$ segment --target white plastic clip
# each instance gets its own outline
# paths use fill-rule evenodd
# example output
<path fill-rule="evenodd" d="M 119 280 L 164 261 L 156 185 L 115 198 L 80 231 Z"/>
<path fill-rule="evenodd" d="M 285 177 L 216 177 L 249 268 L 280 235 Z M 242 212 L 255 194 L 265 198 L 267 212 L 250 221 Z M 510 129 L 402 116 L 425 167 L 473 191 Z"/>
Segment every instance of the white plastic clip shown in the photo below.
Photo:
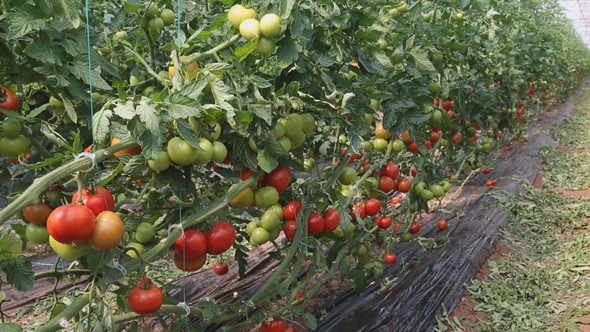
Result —
<path fill-rule="evenodd" d="M 121 272 L 123 276 L 126 276 L 127 274 L 127 272 L 124 266 L 122 265 L 117 261 L 116 261 L 113 266 L 113 267 L 117 269 Z"/>
<path fill-rule="evenodd" d="M 68 320 L 62 317 L 59 322 L 59 325 L 63 328 L 68 328 L 69 326 L 70 325 Z"/>
<path fill-rule="evenodd" d="M 75 157 L 75 160 L 77 160 L 81 158 L 82 157 L 87 157 L 91 159 L 92 163 L 92 164 L 88 169 L 84 170 L 79 170 L 79 172 L 84 173 L 90 172 L 95 166 L 96 164 L 96 154 L 89 152 L 82 152 Z"/>
<path fill-rule="evenodd" d="M 190 312 L 190 307 L 185 303 L 187 302 L 181 302 L 177 304 L 178 306 L 182 307 L 185 311 L 185 317 L 189 316 Z"/>
<path fill-rule="evenodd" d="M 307 204 L 306 207 L 308 209 L 315 209 L 318 207 L 314 204 Z"/>
<path fill-rule="evenodd" d="M 180 224 L 169 225 L 167 232 L 168 230 L 168 236 L 170 236 L 171 230 L 174 228 L 179 228 L 181 231 L 181 236 L 178 238 L 182 238 L 184 235 L 184 230 L 182 225 Z"/>

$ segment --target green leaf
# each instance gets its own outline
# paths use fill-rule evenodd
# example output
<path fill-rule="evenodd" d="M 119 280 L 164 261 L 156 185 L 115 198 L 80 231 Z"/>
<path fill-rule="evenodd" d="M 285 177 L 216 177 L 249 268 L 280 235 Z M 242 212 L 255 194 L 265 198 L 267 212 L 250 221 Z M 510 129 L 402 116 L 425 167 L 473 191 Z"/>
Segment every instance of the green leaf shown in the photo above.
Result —
<path fill-rule="evenodd" d="M 388 56 L 384 53 L 380 52 L 378 52 L 374 54 L 374 55 L 379 64 L 389 71 L 393 70 L 394 67 Z"/>
<path fill-rule="evenodd" d="M 309 313 L 305 313 L 303 316 L 304 320 L 306 326 L 313 330 L 317 328 L 317 322 L 316 317 Z"/>
<path fill-rule="evenodd" d="M 290 18 L 293 8 L 296 3 L 296 0 L 279 0 L 278 4 L 280 8 L 280 16 L 282 20 L 287 20 Z"/>
<path fill-rule="evenodd" d="M 41 62 L 48 63 L 61 66 L 62 62 L 60 57 L 58 53 L 52 52 L 48 52 L 48 49 L 51 49 L 52 45 L 50 40 L 46 38 L 39 38 L 35 37 L 33 40 L 24 50 L 25 53 L 35 59 Z"/>
<path fill-rule="evenodd" d="M 32 270 L 32 265 L 28 258 L 24 256 L 20 255 L 7 261 L 2 262 L 3 269 L 6 274 L 6 278 L 7 282 L 11 284 L 18 290 L 22 292 L 27 292 L 33 288 L 34 278 L 34 274 Z M 20 242 L 19 244 L 19 251 L 20 249 Z"/>
<path fill-rule="evenodd" d="M 101 76 L 99 72 L 95 70 L 89 71 L 87 56 L 86 57 L 86 61 L 83 60 L 84 56 L 79 55 L 75 57 L 70 66 L 68 67 L 73 75 L 87 84 L 90 84 L 91 80 L 94 88 L 110 91 L 112 88 Z"/>
<path fill-rule="evenodd" d="M 367 57 L 359 50 L 358 52 L 360 65 L 361 64 L 369 73 L 379 74 L 385 77 L 386 73 L 380 65 L 371 59 Z"/>
<path fill-rule="evenodd" d="M 140 121 L 145 124 L 148 129 L 153 136 L 158 138 L 158 141 L 164 141 L 159 127 L 160 123 L 156 113 L 157 113 L 150 99 L 144 97 L 139 103 L 136 108 L 136 111 L 139 116 Z"/>
<path fill-rule="evenodd" d="M 22 251 L 22 241 L 20 237 L 13 229 L 7 228 L 0 228 L 0 259 L 11 259 L 17 257 Z"/>
<path fill-rule="evenodd" d="M 3 332 L 21 332 L 23 331 L 22 327 L 16 324 L 12 323 L 0 323 L 0 331 Z"/>
<path fill-rule="evenodd" d="M 112 111 L 105 108 L 100 111 L 94 114 L 93 121 L 93 134 L 96 141 L 100 143 L 105 143 L 108 137 L 110 124 L 110 119 L 113 115 Z"/>
<path fill-rule="evenodd" d="M 269 173 L 277 167 L 279 163 L 278 162 L 276 158 L 272 156 L 269 152 L 265 151 L 260 151 L 257 156 L 258 164 L 262 170 L 263 170 L 268 173 Z"/>
<path fill-rule="evenodd" d="M 252 83 L 255 87 L 263 89 L 266 88 L 272 87 L 272 84 L 266 79 L 262 77 L 255 75 L 249 75 L 251 76 L 246 76 L 244 79 Z"/>
<path fill-rule="evenodd" d="M 244 252 L 242 248 L 243 248 L 247 250 L 246 248 L 238 245 L 234 245 L 235 251 L 235 258 L 238 263 L 239 271 L 239 277 L 244 279 L 246 270 L 247 262 L 246 258 L 249 256 Z"/>
<path fill-rule="evenodd" d="M 205 65 L 204 70 L 208 70 L 211 74 L 215 75 L 219 75 L 224 73 L 233 68 L 234 67 L 230 64 L 222 62 L 212 62 L 214 63 L 209 63 Z"/>
<path fill-rule="evenodd" d="M 200 150 L 202 150 L 198 142 L 197 138 L 197 134 L 196 134 L 192 125 L 188 120 L 181 119 L 177 119 L 176 122 L 176 126 L 180 136 L 192 146 Z"/>
<path fill-rule="evenodd" d="M 18 11 L 18 12 L 11 14 L 6 15 L 9 26 L 9 33 L 7 38 L 10 40 L 13 39 L 17 39 L 35 30 L 43 30 L 46 26 L 46 21 L 41 19 L 37 19 L 24 11 Z"/>
<path fill-rule="evenodd" d="M 176 94 L 170 97 L 170 103 L 163 103 L 164 109 L 167 110 L 170 116 L 175 119 L 185 119 L 191 116 L 200 117 L 201 115 L 201 106 L 199 102 L 195 100 L 179 94 Z"/>
<path fill-rule="evenodd" d="M 249 111 L 250 111 L 257 116 L 264 120 L 269 126 L 272 125 L 272 109 L 270 105 L 250 104 L 248 106 Z"/>
<path fill-rule="evenodd" d="M 258 164 L 257 160 L 257 156 L 251 151 L 248 145 L 248 139 L 244 139 L 236 142 L 236 145 L 234 150 L 238 156 L 239 160 L 247 167 L 253 170 L 257 169 Z"/>
<path fill-rule="evenodd" d="M 230 89 L 222 80 L 216 79 L 215 81 L 210 83 L 211 88 L 211 92 L 215 100 L 217 107 L 223 111 L 225 111 L 225 115 L 230 125 L 235 126 L 235 121 L 233 118 L 235 115 L 235 110 L 233 106 L 229 102 L 235 97 L 229 93 Z M 208 105 L 205 105 L 205 108 L 212 108 Z"/>
<path fill-rule="evenodd" d="M 259 38 L 254 38 L 244 45 L 239 47 L 235 49 L 234 54 L 237 58 L 237 60 L 241 62 L 241 61 L 245 60 L 247 56 L 253 52 L 256 48 L 258 43 Z"/>
<path fill-rule="evenodd" d="M 343 280 L 348 273 L 349 273 L 350 269 L 350 258 L 347 256 L 342 259 L 342 260 L 340 268 L 340 275 Z"/>
<path fill-rule="evenodd" d="M 70 22 L 74 28 L 78 28 L 81 23 L 79 12 L 80 8 L 80 2 L 77 0 L 46 0 L 47 4 L 54 13 L 62 16 Z"/>
<path fill-rule="evenodd" d="M 184 86 L 178 93 L 182 95 L 194 100 L 198 100 L 199 96 L 202 95 L 202 91 L 209 83 L 209 77 L 204 77 L 199 79 Z M 170 97 L 173 102 L 178 94 L 174 94 Z"/>
<path fill-rule="evenodd" d="M 276 138 L 273 134 L 267 136 L 267 139 L 264 151 L 277 158 L 284 156 L 287 153 L 283 148 L 281 144 Z"/>
<path fill-rule="evenodd" d="M 65 107 L 65 111 L 67 115 L 72 121 L 72 122 L 77 123 L 77 114 L 75 109 L 71 101 L 67 98 L 66 98 L 62 95 L 60 95 L 60 96 Z"/>
<path fill-rule="evenodd" d="M 299 55 L 302 51 L 301 46 L 297 44 L 289 38 L 285 38 L 277 43 L 278 48 L 276 52 L 278 60 L 278 66 L 280 69 L 284 69 L 291 65 L 293 62 L 299 58 Z"/>
<path fill-rule="evenodd" d="M 420 48 L 415 48 L 410 51 L 410 54 L 414 60 L 414 61 L 418 68 L 430 72 L 436 72 L 436 68 L 433 65 L 428 58 L 428 53 Z"/>
<path fill-rule="evenodd" d="M 114 321 L 112 313 L 110 307 L 101 301 L 99 301 L 96 307 L 95 312 L 99 321 L 104 329 L 104 330 L 109 331 L 113 331 L 114 329 Z"/>

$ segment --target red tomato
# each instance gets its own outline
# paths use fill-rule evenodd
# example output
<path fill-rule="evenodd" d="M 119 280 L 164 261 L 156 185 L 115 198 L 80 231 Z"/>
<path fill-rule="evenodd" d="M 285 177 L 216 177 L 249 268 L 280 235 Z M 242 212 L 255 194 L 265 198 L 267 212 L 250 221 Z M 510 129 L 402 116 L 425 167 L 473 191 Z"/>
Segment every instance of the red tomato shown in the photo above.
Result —
<path fill-rule="evenodd" d="M 436 106 L 439 106 L 439 101 L 440 100 L 436 99 L 435 98 L 434 103 Z"/>
<path fill-rule="evenodd" d="M 398 197 L 393 197 L 392 199 L 391 197 L 391 202 L 392 204 L 396 204 L 400 203 L 401 199 Z"/>
<path fill-rule="evenodd" d="M 12 111 L 16 111 L 18 110 L 19 102 L 17 97 L 15 93 L 9 89 L 5 87 L 0 87 L 0 109 L 3 109 Z M 0 112 L 0 116 L 3 116 L 4 114 Z"/>
<path fill-rule="evenodd" d="M 65 244 L 79 243 L 84 241 L 91 236 L 95 229 L 95 216 L 89 208 L 83 205 L 68 204 L 60 206 L 54 210 L 49 216 L 47 220 L 47 229 L 50 235 L 58 242 Z"/>
<path fill-rule="evenodd" d="M 325 220 L 324 228 L 323 232 L 331 232 L 335 230 L 339 225 L 340 221 L 340 215 L 338 211 L 334 209 L 327 209 L 324 213 L 324 222 Z"/>
<path fill-rule="evenodd" d="M 109 190 L 102 187 L 94 187 L 94 190 L 90 189 L 82 189 L 82 200 L 83 204 L 89 208 L 94 214 L 96 216 L 102 212 L 108 210 L 113 211 L 115 203 L 113 196 Z M 76 191 L 72 197 L 72 204 L 76 203 L 78 199 L 78 191 Z"/>
<path fill-rule="evenodd" d="M 399 175 L 399 167 L 395 164 L 396 163 L 388 162 L 385 166 L 381 173 L 381 175 L 387 176 L 393 179 L 397 179 Z"/>
<path fill-rule="evenodd" d="M 417 174 L 417 169 L 414 167 L 412 167 L 410 171 L 410 175 L 413 177 L 415 177 Z"/>
<path fill-rule="evenodd" d="M 438 226 L 439 230 L 445 230 L 447 227 L 447 222 L 444 220 L 439 220 L 438 222 Z"/>
<path fill-rule="evenodd" d="M 389 228 L 392 224 L 392 218 L 390 217 L 386 217 L 380 218 L 382 217 L 378 218 L 377 217 L 376 225 L 381 229 L 385 229 Z"/>
<path fill-rule="evenodd" d="M 222 263 L 224 264 L 216 263 L 213 266 L 214 273 L 221 276 L 226 274 L 227 273 L 229 268 L 228 264 Z"/>
<path fill-rule="evenodd" d="M 485 174 L 490 174 L 491 172 L 492 171 L 488 168 L 484 169 L 481 171 Z"/>
<path fill-rule="evenodd" d="M 317 234 L 323 231 L 325 224 L 324 218 L 318 213 L 314 212 L 312 212 L 309 217 L 308 220 L 308 232 L 313 235 Z"/>
<path fill-rule="evenodd" d="M 275 318 L 269 323 L 268 324 L 264 322 L 261 324 L 260 331 L 263 332 L 284 332 L 285 330 L 285 326 L 284 321 Z"/>
<path fill-rule="evenodd" d="M 410 229 L 409 228 L 409 233 L 414 234 L 418 233 L 419 232 L 421 228 L 419 223 L 415 222 L 413 222 L 413 223 Z"/>
<path fill-rule="evenodd" d="M 52 211 L 51 207 L 47 205 L 40 202 L 34 204 L 23 209 L 23 214 L 26 220 L 34 224 L 41 225 L 45 224 L 48 218 Z"/>
<path fill-rule="evenodd" d="M 390 177 L 381 175 L 379 182 L 379 190 L 383 191 L 383 192 L 387 193 L 393 190 L 395 185 L 394 182 L 394 180 Z"/>
<path fill-rule="evenodd" d="M 397 258 L 396 255 L 392 254 L 386 254 L 384 257 L 384 261 L 388 264 L 392 264 L 396 262 Z"/>
<path fill-rule="evenodd" d="M 358 212 L 361 218 L 365 218 L 366 216 L 366 212 L 364 206 L 360 206 L 355 204 L 352 209 Z M 356 221 L 357 220 L 356 215 L 351 209 L 351 212 L 349 213 L 353 220 L 354 221 Z"/>
<path fill-rule="evenodd" d="M 399 191 L 403 193 L 406 193 L 410 191 L 412 187 L 412 182 L 409 180 L 405 178 L 402 178 L 399 183 L 398 188 Z"/>
<path fill-rule="evenodd" d="M 247 168 L 240 170 L 239 178 L 244 181 L 251 177 L 253 175 L 253 171 L 248 168 Z M 260 183 L 264 180 L 265 176 L 264 172 L 259 178 L 258 181 L 258 183 Z"/>
<path fill-rule="evenodd" d="M 477 136 L 474 136 L 469 139 L 473 142 L 477 141 Z"/>
<path fill-rule="evenodd" d="M 296 221 L 294 220 L 290 220 L 292 221 L 289 221 L 285 224 L 284 229 L 285 236 L 288 240 L 292 242 L 294 240 L 296 228 Z"/>
<path fill-rule="evenodd" d="M 398 229 L 402 226 L 404 225 L 400 223 L 399 223 L 395 225 L 394 228 L 394 233 L 397 234 L 398 234 Z"/>
<path fill-rule="evenodd" d="M 462 134 L 460 132 L 456 132 L 450 137 L 450 141 L 453 143 L 457 143 L 461 141 L 462 139 Z"/>
<path fill-rule="evenodd" d="M 194 260 L 190 260 L 184 259 L 184 261 L 182 257 L 175 253 L 174 256 L 174 262 L 178 269 L 183 270 L 181 271 L 193 272 L 198 270 L 203 267 L 205 263 L 207 258 L 207 254 L 204 254 L 200 257 Z"/>
<path fill-rule="evenodd" d="M 429 150 L 431 149 L 432 142 L 430 140 L 426 140 L 425 143 L 426 149 Z"/>
<path fill-rule="evenodd" d="M 494 185 L 492 180 L 488 180 L 487 182 L 486 180 L 486 185 L 489 186 L 493 186 Z"/>
<path fill-rule="evenodd" d="M 266 176 L 263 182 L 264 186 L 272 186 L 278 191 L 279 195 L 283 193 L 288 187 L 290 183 L 291 179 L 291 175 L 287 167 L 283 166 L 284 165 L 279 165 L 278 167 Z"/>
<path fill-rule="evenodd" d="M 184 231 L 184 235 L 178 239 L 174 243 L 175 251 L 181 258 L 183 257 L 187 260 L 194 260 L 202 256 L 206 253 L 207 249 L 207 240 L 204 234 L 199 231 L 189 229 Z"/>
<path fill-rule="evenodd" d="M 449 111 L 451 110 L 453 105 L 451 101 L 447 100 L 443 102 L 442 107 L 445 111 Z"/>
<path fill-rule="evenodd" d="M 213 229 L 209 232 L 206 235 L 207 246 L 206 251 L 209 254 L 214 255 L 218 255 L 223 253 L 227 251 L 234 244 L 236 236 L 236 232 L 231 224 L 225 221 L 217 221 L 214 225 Z"/>
<path fill-rule="evenodd" d="M 476 130 L 480 130 L 481 128 L 479 124 L 475 123 L 472 124 L 472 125 Z"/>
<path fill-rule="evenodd" d="M 303 297 L 304 295 L 304 293 L 300 291 L 296 294 L 295 299 L 296 300 L 297 300 Z"/>
<path fill-rule="evenodd" d="M 374 198 L 366 202 L 364 207 L 366 214 L 370 216 L 374 216 L 380 212 L 381 208 L 381 202 Z"/>
<path fill-rule="evenodd" d="M 432 131 L 431 134 L 430 142 L 433 143 L 435 143 L 439 141 L 441 135 L 440 132 L 436 131 Z"/>
<path fill-rule="evenodd" d="M 292 326 L 287 326 L 287 329 L 286 327 L 284 332 L 294 332 L 294 330 Z"/>
<path fill-rule="evenodd" d="M 408 149 L 410 152 L 414 152 L 415 153 L 419 152 L 418 146 L 417 146 L 416 142 L 412 142 L 408 144 Z"/>
<path fill-rule="evenodd" d="M 492 184 L 495 185 L 497 184 L 497 180 L 493 179 L 495 180 L 492 180 Z"/>
<path fill-rule="evenodd" d="M 296 218 L 300 211 L 303 204 L 299 201 L 291 201 L 285 206 L 284 211 L 284 218 L 288 220 L 296 220 Z"/>
<path fill-rule="evenodd" d="M 524 113 L 525 112 L 521 109 L 518 109 L 516 113 L 517 116 L 522 116 Z"/>
<path fill-rule="evenodd" d="M 157 286 L 152 284 L 151 280 L 147 279 L 145 283 L 143 282 L 136 284 L 130 292 L 128 296 L 128 303 L 130 308 L 136 313 L 142 315 L 151 314 L 157 312 L 163 304 L 164 298 L 163 292 Z"/>

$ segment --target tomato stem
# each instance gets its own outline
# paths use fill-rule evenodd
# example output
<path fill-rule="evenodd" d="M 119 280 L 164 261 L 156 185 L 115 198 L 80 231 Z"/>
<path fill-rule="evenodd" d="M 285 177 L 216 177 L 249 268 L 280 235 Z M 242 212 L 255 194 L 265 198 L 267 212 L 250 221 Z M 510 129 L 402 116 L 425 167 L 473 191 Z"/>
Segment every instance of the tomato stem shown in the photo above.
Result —
<path fill-rule="evenodd" d="M 132 49 L 126 46 L 125 45 L 125 50 L 128 52 L 133 54 L 138 60 L 146 69 L 149 74 L 159 82 L 162 86 L 167 87 L 167 85 L 163 78 L 154 71 L 141 55 Z"/>
<path fill-rule="evenodd" d="M 202 60 L 212 56 L 216 53 L 229 47 L 239 40 L 242 36 L 240 34 L 236 34 L 226 41 L 207 51 L 200 53 L 196 53 L 192 55 L 187 59 L 183 63 L 187 65 L 193 62 Z"/>

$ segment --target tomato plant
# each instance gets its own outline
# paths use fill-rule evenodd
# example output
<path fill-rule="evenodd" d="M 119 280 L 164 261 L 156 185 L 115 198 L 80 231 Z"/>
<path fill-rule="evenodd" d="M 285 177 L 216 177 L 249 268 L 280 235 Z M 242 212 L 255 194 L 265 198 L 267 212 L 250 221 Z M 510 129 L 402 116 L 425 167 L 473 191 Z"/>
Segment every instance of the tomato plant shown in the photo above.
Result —
<path fill-rule="evenodd" d="M 159 310 L 163 303 L 164 299 L 164 295 L 160 288 L 153 284 L 149 278 L 145 278 L 137 283 L 129 293 L 128 300 L 129 307 L 136 313 L 141 315 L 145 315 L 153 313 Z"/>

